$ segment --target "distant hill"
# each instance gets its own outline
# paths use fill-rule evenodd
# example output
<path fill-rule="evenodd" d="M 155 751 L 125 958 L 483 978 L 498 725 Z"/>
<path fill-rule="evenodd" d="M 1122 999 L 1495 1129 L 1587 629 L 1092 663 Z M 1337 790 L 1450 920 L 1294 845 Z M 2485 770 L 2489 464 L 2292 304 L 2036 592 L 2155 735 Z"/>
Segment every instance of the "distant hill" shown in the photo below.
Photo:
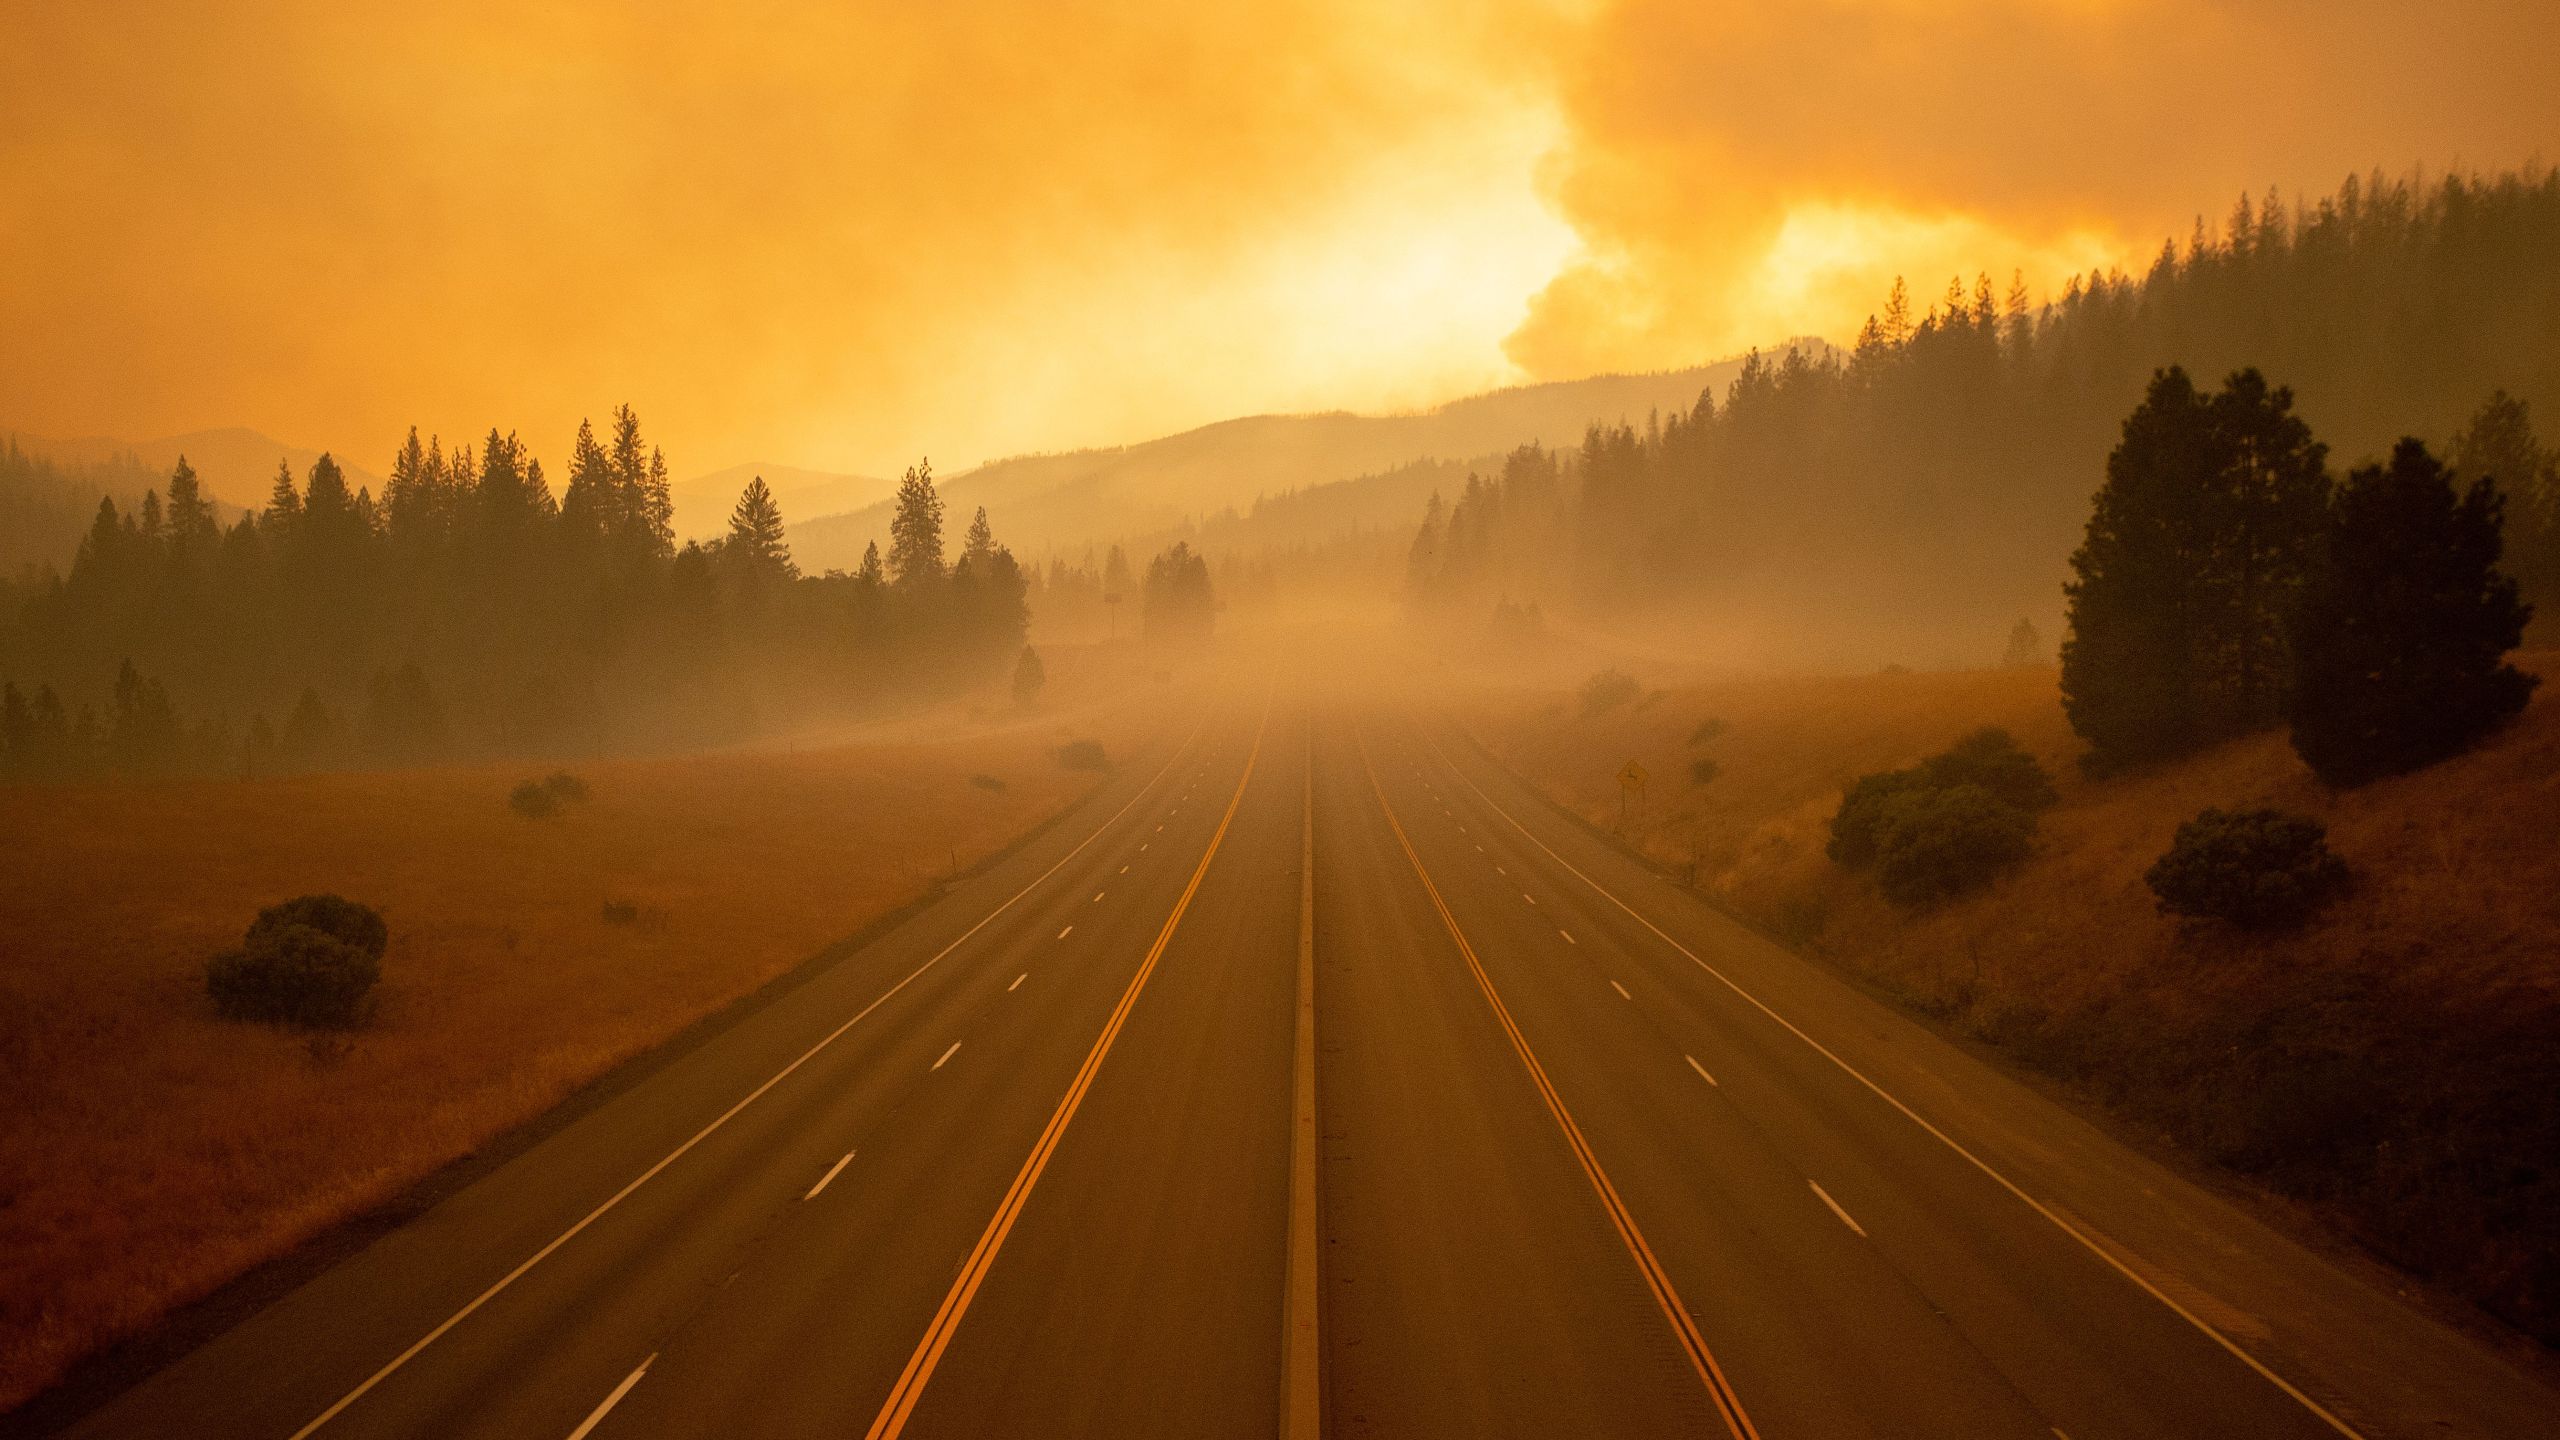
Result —
<path fill-rule="evenodd" d="M 957 521 L 985 505 L 1000 539 L 1025 555 L 1165 532 L 1233 510 L 1244 515 L 1262 498 L 1371 476 L 1410 479 L 1415 461 L 1471 462 L 1528 443 L 1573 446 L 1593 421 L 1642 420 L 1648 412 L 1690 408 L 1708 388 L 1721 394 L 1743 362 L 1739 357 L 1697 367 L 1642 375 L 1612 375 L 1510 388 L 1470 397 L 1415 414 L 1370 416 L 1341 413 L 1244 417 L 1129 446 L 999 460 L 939 481 L 949 512 Z M 802 520 L 789 529 L 795 556 L 805 569 L 852 568 L 867 543 L 885 538 L 889 514 L 885 499 L 860 510 Z M 1367 514 L 1355 495 L 1337 491 L 1329 508 L 1345 516 Z M 1826 342 L 1805 338 L 1780 347 L 1821 351 Z"/>
<path fill-rule="evenodd" d="M 682 481 L 671 486 L 677 540 L 707 540 L 722 534 L 743 488 L 759 474 L 771 489 L 784 517 L 812 517 L 858 510 L 889 497 L 896 490 L 894 480 L 805 469 L 766 462 L 750 462 Z"/>
<path fill-rule="evenodd" d="M 11 439 L 26 453 L 70 468 L 107 465 L 128 456 L 165 483 L 166 476 L 183 453 L 210 495 L 235 507 L 246 509 L 262 506 L 270 490 L 279 459 L 288 462 L 299 480 L 322 452 L 286 444 L 251 429 L 236 427 L 195 432 L 140 442 L 102 437 L 56 439 L 0 430 L 0 438 Z M 334 457 L 353 488 L 370 488 L 379 498 L 384 484 L 380 475 L 338 453 Z"/>

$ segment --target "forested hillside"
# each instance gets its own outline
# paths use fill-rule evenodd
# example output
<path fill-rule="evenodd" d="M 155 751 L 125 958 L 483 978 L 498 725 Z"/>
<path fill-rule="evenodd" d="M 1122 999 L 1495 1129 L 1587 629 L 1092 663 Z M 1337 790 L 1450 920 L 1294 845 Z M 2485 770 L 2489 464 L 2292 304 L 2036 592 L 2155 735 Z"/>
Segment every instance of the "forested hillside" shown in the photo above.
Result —
<path fill-rule="evenodd" d="M 1528 443 L 1569 444 L 1593 418 L 1688 404 L 1702 387 L 1721 388 L 1740 371 L 1739 358 L 1666 373 L 1600 376 L 1497 390 L 1410 415 L 1251 415 L 1128 446 L 999 460 L 953 476 L 945 489 L 954 506 L 984 506 L 1004 517 L 1008 532 L 1027 554 L 1081 549 L 1141 537 L 1172 537 L 1226 517 L 1249 518 L 1274 496 L 1339 485 L 1321 503 L 1331 524 L 1409 523 L 1411 505 L 1393 481 L 1417 460 L 1468 461 Z M 793 547 L 812 566 L 851 566 L 865 545 L 884 537 L 890 509 L 885 502 L 861 510 L 802 521 L 791 530 Z M 1828 353 L 1818 339 L 1787 342 L 1810 355 Z"/>
<path fill-rule="evenodd" d="M 1596 614 L 1678 615 L 1741 659 L 1988 661 L 2022 614 L 2055 634 L 2064 572 L 2117 428 L 2156 368 L 2177 363 L 2205 381 L 2247 365 L 2294 392 L 2298 412 L 2346 465 L 2378 457 L 2403 433 L 2448 441 L 2457 466 L 2508 468 L 2510 565 L 2547 601 L 2560 574 L 2560 505 L 2547 453 L 2529 433 L 2531 407 L 2560 401 L 2560 176 L 2539 168 L 2491 177 L 2350 179 L 2329 197 L 2242 199 L 2219 228 L 2201 222 L 2185 243 L 2166 242 L 2143 275 L 2090 274 L 2039 306 L 2020 283 L 1956 282 L 1925 308 L 1898 285 L 1849 354 L 1753 362 L 1721 393 L 1711 388 L 1683 413 L 1592 428 L 1578 450 L 1524 449 L 1429 517 L 1411 552 L 1410 593 L 1426 607 L 1478 619 L 1505 595 Z"/>

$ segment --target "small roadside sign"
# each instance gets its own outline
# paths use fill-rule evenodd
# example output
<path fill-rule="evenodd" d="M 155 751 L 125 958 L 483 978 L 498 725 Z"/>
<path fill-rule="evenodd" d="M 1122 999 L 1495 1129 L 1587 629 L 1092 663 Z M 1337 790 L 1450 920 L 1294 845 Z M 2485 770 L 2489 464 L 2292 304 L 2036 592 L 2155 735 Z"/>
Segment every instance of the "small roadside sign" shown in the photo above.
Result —
<path fill-rule="evenodd" d="M 1618 773 L 1618 780 L 1622 790 L 1619 828 L 1622 834 L 1629 818 L 1630 801 L 1640 814 L 1645 783 L 1649 773 L 1639 762 L 1630 758 Z"/>

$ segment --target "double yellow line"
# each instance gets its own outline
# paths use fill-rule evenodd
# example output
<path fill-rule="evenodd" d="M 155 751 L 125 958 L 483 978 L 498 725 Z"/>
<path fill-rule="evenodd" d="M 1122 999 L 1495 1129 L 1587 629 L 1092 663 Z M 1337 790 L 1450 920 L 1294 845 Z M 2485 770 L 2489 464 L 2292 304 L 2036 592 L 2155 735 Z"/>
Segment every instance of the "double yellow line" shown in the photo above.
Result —
<path fill-rule="evenodd" d="M 1069 1087 L 988 1224 L 867 1433 L 869 1440 L 891 1440 L 900 1434 L 1004 1242 L 1202 882 L 1232 823 L 1255 768 L 1269 719 L 1268 702 L 1239 784 L 1195 871 Z"/>
<path fill-rule="evenodd" d="M 1758 1440 L 1758 1433 L 1696 1326 L 1691 1315 L 1501 997 L 1412 844 L 1383 791 L 1363 741 L 1359 744 L 1362 764 L 1382 812 L 1449 933 L 1633 1259 L 1731 1434 L 1738 1440 Z"/>

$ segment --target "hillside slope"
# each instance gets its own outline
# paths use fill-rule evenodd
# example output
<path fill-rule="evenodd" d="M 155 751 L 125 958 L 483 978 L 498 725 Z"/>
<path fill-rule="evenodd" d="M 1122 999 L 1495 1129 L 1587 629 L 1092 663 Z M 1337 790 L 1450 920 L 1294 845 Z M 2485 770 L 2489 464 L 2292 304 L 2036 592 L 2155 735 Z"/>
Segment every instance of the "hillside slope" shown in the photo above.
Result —
<path fill-rule="evenodd" d="M 1525 442 L 1570 447 L 1597 420 L 1642 419 L 1651 411 L 1688 410 L 1708 388 L 1721 394 L 1743 362 L 1738 358 L 1689 369 L 1642 375 L 1612 375 L 1499 390 L 1410 415 L 1366 416 L 1343 413 L 1243 417 L 1124 447 L 1001 459 L 940 481 L 949 512 L 964 516 L 983 504 L 1003 540 L 1025 555 L 1165 532 L 1229 509 L 1246 512 L 1258 497 L 1390 472 L 1419 459 L 1468 461 L 1501 454 Z M 801 519 L 789 529 L 795 555 L 806 569 L 852 568 L 867 543 L 886 538 L 889 507 L 884 503 L 843 514 Z M 1787 342 L 1813 352 L 1824 343 L 1810 339 Z"/>
<path fill-rule="evenodd" d="M 105 437 L 49 438 L 5 431 L 28 454 L 47 458 L 64 465 L 95 466 L 129 455 L 160 480 L 160 489 L 179 456 L 184 455 L 211 496 L 236 508 L 252 509 L 264 506 L 280 459 L 288 462 L 299 481 L 322 452 L 289 445 L 249 428 L 231 427 L 134 442 Z M 333 455 L 352 488 L 370 488 L 378 498 L 384 489 L 381 475 L 341 454 Z"/>
<path fill-rule="evenodd" d="M 1557 692 L 1484 694 L 1464 707 L 1472 728 L 1498 757 L 1590 821 L 1618 826 L 1617 768 L 1633 757 L 1652 770 L 1647 812 L 1625 824 L 1628 840 L 1751 918 L 1955 1029 L 1996 1046 L 2197 1155 L 2297 1199 L 2395 1264 L 2447 1287 L 2547 1341 L 2560 1341 L 2560 954 L 2560 710 L 2548 693 L 2476 753 L 2342 795 L 2323 790 L 2275 733 L 2247 738 L 2152 773 L 2095 782 L 2080 776 L 2050 669 L 1720 682 L 1668 690 L 1588 721 Z M 1859 774 L 1908 764 L 1984 723 L 2005 726 L 2048 765 L 2062 792 L 2027 866 L 1974 896 L 1919 914 L 1899 910 L 1821 855 L 1840 789 Z M 2208 806 L 2274 805 L 2320 817 L 2358 880 L 2353 894 L 2297 934 L 2258 938 L 2161 916 L 2142 878 L 2180 823 Z M 2560 674 L 2560 654 L 2524 661 L 2547 680 Z M 1703 786 L 1689 777 L 1699 755 L 1721 767 Z M 1726 729 L 1692 744 L 1706 719 Z"/>

